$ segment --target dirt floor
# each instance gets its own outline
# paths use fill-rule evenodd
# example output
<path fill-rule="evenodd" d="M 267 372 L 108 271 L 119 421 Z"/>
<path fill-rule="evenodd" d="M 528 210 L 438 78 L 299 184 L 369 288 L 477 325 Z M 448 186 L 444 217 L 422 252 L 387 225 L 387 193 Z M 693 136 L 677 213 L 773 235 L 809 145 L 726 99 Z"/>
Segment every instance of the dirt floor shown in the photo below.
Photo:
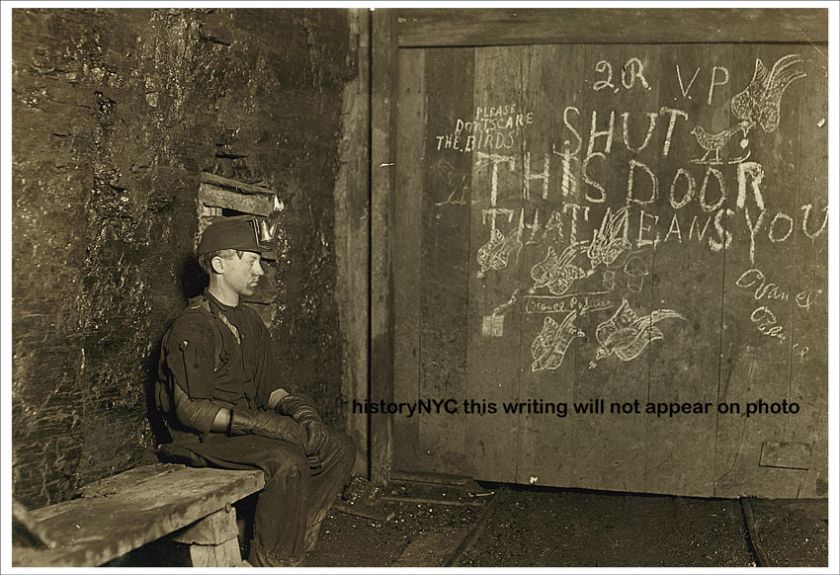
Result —
<path fill-rule="evenodd" d="M 709 499 L 537 488 L 467 482 L 461 485 L 438 485 L 404 481 L 387 488 L 372 507 L 392 517 L 387 520 L 368 519 L 333 510 L 325 522 L 317 548 L 306 557 L 305 566 L 336 567 L 490 567 L 528 567 L 675 566 L 714 567 L 783 566 L 827 566 L 827 502 L 823 500 L 792 501 Z"/>

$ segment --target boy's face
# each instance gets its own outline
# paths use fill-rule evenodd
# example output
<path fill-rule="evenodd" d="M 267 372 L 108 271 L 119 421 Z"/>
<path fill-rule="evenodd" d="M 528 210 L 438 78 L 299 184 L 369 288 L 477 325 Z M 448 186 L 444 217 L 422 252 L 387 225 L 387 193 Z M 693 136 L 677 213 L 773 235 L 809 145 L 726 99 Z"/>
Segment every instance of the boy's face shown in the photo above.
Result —
<path fill-rule="evenodd" d="M 219 258 L 220 264 L 218 268 L 221 281 L 238 294 L 249 296 L 254 294 L 256 288 L 260 277 L 265 274 L 261 266 L 261 257 L 258 253 L 252 252 L 243 252 L 241 259 L 235 254 L 230 258 Z"/>

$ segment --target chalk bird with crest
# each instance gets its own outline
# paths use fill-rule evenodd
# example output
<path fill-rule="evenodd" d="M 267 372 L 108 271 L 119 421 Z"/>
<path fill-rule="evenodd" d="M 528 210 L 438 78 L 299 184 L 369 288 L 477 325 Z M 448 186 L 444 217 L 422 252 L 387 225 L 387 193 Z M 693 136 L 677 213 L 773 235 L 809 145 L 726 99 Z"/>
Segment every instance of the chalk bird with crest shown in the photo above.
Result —
<path fill-rule="evenodd" d="M 692 161 L 696 163 L 704 163 L 721 164 L 720 152 L 727 144 L 734 134 L 741 130 L 743 134 L 742 147 L 746 147 L 748 143 L 747 138 L 751 129 L 757 125 L 761 126 L 765 133 L 769 133 L 777 129 L 779 124 L 781 99 L 788 86 L 796 80 L 806 77 L 806 73 L 797 67 L 804 60 L 797 54 L 789 54 L 776 61 L 769 73 L 761 59 L 756 59 L 753 77 L 747 86 L 730 100 L 730 108 L 734 116 L 740 121 L 734 126 L 720 132 L 709 133 L 700 125 L 695 126 L 691 131 L 700 146 L 705 152 L 701 158 Z M 714 159 L 706 162 L 710 154 L 714 154 Z M 746 156 L 734 162 L 743 160 Z"/>
<path fill-rule="evenodd" d="M 795 66 L 804 63 L 799 54 L 788 54 L 775 62 L 769 73 L 761 60 L 756 58 L 753 78 L 745 89 L 734 96 L 730 102 L 731 111 L 737 118 L 750 127 L 760 125 L 764 132 L 769 133 L 777 129 L 779 122 L 781 97 L 790 84 L 796 80 L 806 77 L 806 73 Z M 745 131 L 745 137 L 748 133 L 749 127 Z"/>

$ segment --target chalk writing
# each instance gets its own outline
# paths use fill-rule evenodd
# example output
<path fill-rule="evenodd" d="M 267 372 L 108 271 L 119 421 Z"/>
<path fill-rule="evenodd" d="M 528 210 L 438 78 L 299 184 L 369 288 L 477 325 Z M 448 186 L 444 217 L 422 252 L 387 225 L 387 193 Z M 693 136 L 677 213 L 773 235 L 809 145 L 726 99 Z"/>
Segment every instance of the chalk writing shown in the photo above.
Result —
<path fill-rule="evenodd" d="M 761 210 L 765 209 L 764 199 L 760 187 L 764 177 L 764 172 L 763 168 L 759 163 L 753 162 L 745 162 L 738 165 L 737 177 L 738 187 L 738 194 L 736 204 L 738 208 L 744 208 L 746 204 L 747 190 L 747 183 L 749 182 L 755 204 Z"/>
<path fill-rule="evenodd" d="M 796 293 L 795 299 L 797 307 L 802 309 L 809 310 L 811 306 L 823 293 L 823 289 L 806 289 Z"/>
<path fill-rule="evenodd" d="M 623 139 L 625 147 L 629 150 L 635 153 L 638 153 L 645 149 L 651 140 L 657 120 L 658 114 L 655 112 L 650 112 L 647 114 L 649 119 L 648 128 L 643 141 L 637 148 L 630 145 L 630 141 L 628 121 L 630 114 L 629 112 L 622 113 L 623 133 Z"/>
<path fill-rule="evenodd" d="M 567 350 L 573 339 L 580 337 L 585 337 L 585 334 L 574 325 L 577 315 L 577 311 L 570 311 L 559 325 L 551 316 L 545 316 L 542 329 L 531 345 L 531 354 L 534 361 L 531 366 L 532 372 L 544 370 L 555 370 L 562 365 Z"/>
<path fill-rule="evenodd" d="M 765 275 L 760 269 L 754 268 L 750 268 L 741 274 L 735 283 L 739 287 L 747 289 L 751 289 L 755 287 L 754 294 L 754 298 L 757 302 L 763 299 L 788 301 L 789 297 L 788 293 L 775 283 L 767 282 Z"/>
<path fill-rule="evenodd" d="M 713 66 L 707 101 L 707 105 L 711 105 L 712 103 L 714 92 L 716 86 L 722 86 L 727 84 L 729 80 L 729 72 L 726 67 L 718 66 Z M 717 73 L 722 73 L 723 78 L 719 81 L 717 79 Z"/>
<path fill-rule="evenodd" d="M 654 325 L 666 319 L 687 319 L 678 312 L 668 309 L 655 309 L 651 314 L 639 317 L 624 297 L 621 304 L 610 318 L 600 323 L 596 329 L 596 338 L 599 344 L 594 361 L 590 364 L 590 368 L 594 368 L 598 361 L 613 355 L 626 362 L 637 358 L 652 341 L 664 339 L 664 333 Z"/>
<path fill-rule="evenodd" d="M 679 85 L 683 98 L 690 100 L 692 99 L 690 92 L 691 88 L 698 76 L 700 71 L 700 67 L 697 67 L 692 77 L 687 86 L 684 84 L 681 71 L 679 64 L 676 64 L 676 72 Z"/>
<path fill-rule="evenodd" d="M 496 230 L 499 221 L 510 223 L 516 219 L 522 232 L 528 231 L 528 245 L 551 245 L 567 241 L 576 244 L 585 244 L 591 267 L 616 259 L 635 242 L 638 247 L 655 246 L 667 242 L 684 244 L 689 241 L 705 244 L 714 250 L 731 241 L 731 232 L 724 225 L 733 228 L 731 218 L 735 212 L 721 209 L 711 215 L 685 214 L 678 210 L 666 218 L 632 206 L 627 207 L 626 216 L 618 216 L 617 232 L 602 234 L 599 227 L 589 230 L 590 238 L 585 237 L 586 230 L 582 224 L 590 220 L 590 207 L 571 202 L 562 202 L 562 210 L 552 210 L 547 215 L 543 208 L 529 208 L 527 225 L 524 219 L 526 209 L 492 208 L 482 210 L 482 223 Z M 755 239 L 759 231 L 751 222 L 749 226 Z M 615 217 L 614 213 L 610 212 L 600 217 Z M 747 209 L 747 218 L 751 217 Z M 494 245 L 499 241 L 497 236 Z"/>
<path fill-rule="evenodd" d="M 514 170 L 515 163 L 513 157 L 509 156 L 480 152 L 478 151 L 476 165 L 478 169 L 490 166 L 491 172 L 490 206 L 494 208 L 497 204 L 498 190 L 499 164 L 506 164 L 509 170 Z"/>
<path fill-rule="evenodd" d="M 532 285 L 523 287 L 522 313 L 547 315 L 532 346 L 533 371 L 559 368 L 569 344 L 580 332 L 576 320 L 591 311 L 608 311 L 595 333 L 598 345 L 593 364 L 613 355 L 626 362 L 639 357 L 650 343 L 667 334 L 660 321 L 686 318 L 674 309 L 656 309 L 640 317 L 623 297 L 650 289 L 653 252 L 663 244 L 700 245 L 714 253 L 734 245 L 749 251 L 749 263 L 734 283 L 757 307 L 749 316 L 761 334 L 783 340 L 786 331 L 771 308 L 779 302 L 802 314 L 820 304 L 823 290 L 796 288 L 772 282 L 755 263 L 762 251 L 802 245 L 803 236 L 815 241 L 827 234 L 827 207 L 810 203 L 774 205 L 785 189 L 771 179 L 789 167 L 786 148 L 756 140 L 779 129 L 782 98 L 791 83 L 806 77 L 801 56 L 787 53 L 768 68 L 757 58 L 751 80 L 719 64 L 692 70 L 683 63 L 670 70 L 674 97 L 669 106 L 654 101 L 645 106 L 615 97 L 613 109 L 581 99 L 579 92 L 571 102 L 554 102 L 546 112 L 556 116 L 535 139 L 524 135 L 542 118 L 519 103 L 490 101 L 475 107 L 473 116 L 452 118 L 448 134 L 430 135 L 429 148 L 473 153 L 473 174 L 457 172 L 448 162 L 432 170 L 435 206 L 477 205 L 471 212 L 488 234 L 475 254 L 480 279 L 488 272 L 509 270 L 525 251 Z M 587 83 L 596 92 L 646 91 L 659 79 L 646 70 L 644 55 L 623 62 L 600 59 Z M 502 338 L 504 317 L 518 302 L 516 293 L 482 320 L 482 335 Z M 684 110 L 674 107 L 681 93 L 684 101 L 700 101 Z M 719 124 L 729 111 L 733 120 Z M 477 96 L 487 101 L 489 91 Z M 780 165 L 770 170 L 769 160 Z M 624 292 L 608 297 L 617 288 Z"/>
<path fill-rule="evenodd" d="M 634 88 L 638 79 L 640 87 L 650 91 L 651 88 L 644 75 L 644 67 L 642 61 L 636 57 L 632 57 L 625 62 L 622 68 L 621 75 L 621 85 L 628 90 Z M 595 69 L 596 73 L 606 75 L 604 79 L 598 80 L 593 83 L 593 91 L 599 91 L 606 89 L 610 89 L 615 93 L 619 92 L 619 87 L 613 83 L 613 68 L 609 61 L 603 60 L 599 60 L 595 65 Z"/>
<path fill-rule="evenodd" d="M 523 159 L 523 191 L 522 195 L 524 199 L 530 199 L 530 184 L 532 180 L 542 180 L 542 191 L 541 195 L 542 199 L 548 199 L 548 189 L 550 177 L 550 156 L 547 154 L 544 155 L 543 164 L 543 171 L 534 175 L 531 174 L 531 153 L 525 153 Z M 569 191 L 564 188 L 563 195 L 568 195 Z"/>
<path fill-rule="evenodd" d="M 595 66 L 596 73 L 604 74 L 606 75 L 606 79 L 595 81 L 593 85 L 593 90 L 598 91 L 609 88 L 617 92 L 618 88 L 612 83 L 612 66 L 607 60 L 599 60 Z"/>
<path fill-rule="evenodd" d="M 535 120 L 533 112 L 520 110 L 515 103 L 496 106 L 480 106 L 475 109 L 474 117 L 466 119 L 457 118 L 451 132 L 435 136 L 436 150 L 452 150 L 460 152 L 469 153 L 475 150 L 496 150 L 511 149 L 515 147 L 517 137 L 520 131 L 533 124 Z"/>
<path fill-rule="evenodd" d="M 792 217 L 782 212 L 777 212 L 771 221 L 768 232 L 768 238 L 771 242 L 776 243 L 786 240 L 792 233 L 795 225 Z M 781 236 L 779 236 L 779 229 L 783 230 Z"/>
<path fill-rule="evenodd" d="M 536 314 L 567 313 L 576 310 L 580 316 L 590 312 L 605 310 L 612 308 L 613 304 L 606 296 L 610 291 L 603 292 L 581 293 L 566 294 L 561 296 L 527 295 L 523 297 L 524 308 L 525 314 Z"/>
<path fill-rule="evenodd" d="M 765 304 L 754 309 L 750 316 L 751 321 L 755 324 L 757 330 L 762 334 L 772 338 L 776 338 L 781 342 L 785 341 L 786 337 L 783 326 L 779 324 L 776 315 Z"/>
<path fill-rule="evenodd" d="M 643 74 L 644 67 L 640 59 L 636 57 L 631 57 L 624 65 L 622 69 L 622 86 L 626 89 L 632 89 L 635 85 L 636 80 L 638 79 L 640 84 L 644 89 L 648 90 L 652 89 Z"/>
<path fill-rule="evenodd" d="M 825 231 L 827 222 L 827 207 L 822 208 L 823 214 L 823 220 L 819 229 L 814 232 L 808 232 L 807 225 L 811 211 L 813 208 L 812 204 L 807 204 L 800 207 L 803 213 L 802 218 L 802 231 L 807 237 L 813 241 L 820 234 Z"/>

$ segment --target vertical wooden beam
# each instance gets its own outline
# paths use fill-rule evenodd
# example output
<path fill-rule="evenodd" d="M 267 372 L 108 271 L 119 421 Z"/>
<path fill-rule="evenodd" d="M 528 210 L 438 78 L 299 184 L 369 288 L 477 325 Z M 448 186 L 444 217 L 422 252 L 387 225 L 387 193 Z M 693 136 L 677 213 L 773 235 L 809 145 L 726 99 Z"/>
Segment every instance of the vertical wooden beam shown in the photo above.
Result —
<path fill-rule="evenodd" d="M 394 120 L 396 107 L 397 62 L 396 12 L 392 10 L 379 10 L 372 13 L 371 105 L 372 109 L 371 138 L 371 187 L 372 199 L 371 222 L 371 316 L 370 400 L 375 402 L 392 400 L 393 395 L 393 292 L 391 232 L 394 206 L 395 138 Z M 392 458 L 392 422 L 389 416 L 371 416 L 370 425 L 370 478 L 374 483 L 383 484 L 389 480 Z"/>
<path fill-rule="evenodd" d="M 341 392 L 346 428 L 358 449 L 354 473 L 366 474 L 369 455 L 369 441 L 368 418 L 363 414 L 353 414 L 352 401 L 364 402 L 368 395 L 368 340 L 370 244 L 369 240 L 370 220 L 369 172 L 370 166 L 370 11 L 366 9 L 351 9 L 348 14 L 349 20 L 351 50 L 357 59 L 357 77 L 346 85 L 343 95 L 342 122 L 342 136 L 339 153 L 341 163 L 337 177 L 335 197 L 335 222 L 337 273 L 336 292 L 343 352 Z"/>
<path fill-rule="evenodd" d="M 238 542 L 238 529 L 236 519 L 236 511 L 232 508 L 224 508 L 198 521 L 191 526 L 172 536 L 173 541 L 190 545 L 190 556 L 193 567 L 228 567 L 239 566 L 242 562 Z"/>

